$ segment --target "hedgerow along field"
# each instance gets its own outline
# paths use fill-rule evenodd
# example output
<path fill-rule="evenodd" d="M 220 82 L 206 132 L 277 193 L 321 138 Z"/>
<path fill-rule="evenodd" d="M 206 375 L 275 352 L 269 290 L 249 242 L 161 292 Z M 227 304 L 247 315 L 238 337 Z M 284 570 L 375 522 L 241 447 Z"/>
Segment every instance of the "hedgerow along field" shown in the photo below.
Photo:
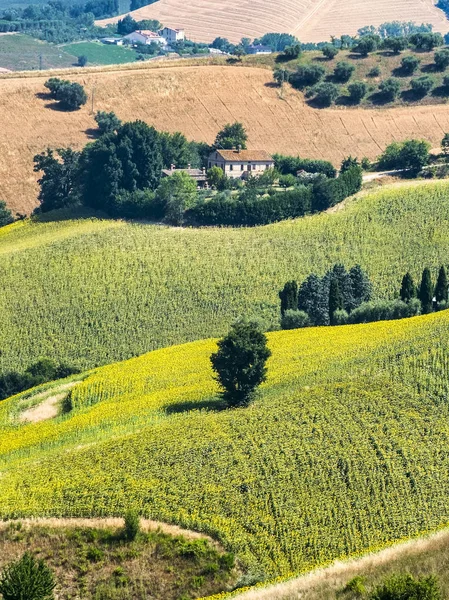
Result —
<path fill-rule="evenodd" d="M 141 119 L 161 130 L 182 132 L 191 140 L 213 143 L 217 133 L 227 122 L 241 121 L 248 131 L 250 148 L 314 158 L 326 158 L 339 166 L 343 158 L 350 155 L 375 159 L 392 140 L 427 139 L 438 149 L 445 133 L 449 131 L 449 112 L 445 105 L 409 107 L 382 110 L 349 108 L 342 110 L 315 110 L 307 105 L 301 92 L 286 88 L 283 100 L 274 84 L 271 68 L 237 67 L 218 65 L 197 65 L 204 59 L 199 59 L 194 66 L 128 65 L 117 67 L 87 68 L 60 75 L 83 84 L 89 97 L 87 104 L 77 112 L 56 111 L 52 101 L 41 97 L 46 79 L 57 73 L 8 75 L 0 78 L 0 197 L 15 211 L 28 214 L 37 206 L 37 174 L 33 173 L 33 156 L 49 147 L 54 148 L 70 146 L 77 150 L 93 139 L 96 126 L 92 113 L 92 92 L 94 92 L 94 110 L 114 111 L 123 121 Z"/>
<path fill-rule="evenodd" d="M 256 400 L 248 409 L 222 410 L 208 358 L 217 346 L 212 339 L 173 347 L 92 371 L 71 390 L 71 411 L 54 419 L 22 425 L 19 414 L 40 389 L 0 403 L 0 516 L 4 518 L 35 516 L 115 516 L 131 507 L 147 517 L 211 534 L 236 555 L 243 569 L 267 577 L 284 576 L 440 527 L 449 521 L 447 468 L 449 367 L 447 346 L 449 311 L 393 322 L 270 333 L 268 337 L 273 356 L 268 362 L 269 375 Z"/>
<path fill-rule="evenodd" d="M 84 368 L 132 357 L 160 347 L 224 334 L 233 320 L 242 315 L 262 319 L 267 326 L 277 325 L 280 314 L 278 292 L 287 280 L 303 281 L 311 272 L 322 274 L 339 261 L 349 268 L 358 263 L 369 273 L 377 298 L 392 298 L 398 295 L 401 276 L 410 269 L 417 282 L 425 265 L 433 268 L 435 278 L 439 265 L 448 263 L 449 184 L 441 182 L 380 190 L 360 197 L 335 214 L 323 214 L 263 227 L 246 229 L 178 228 L 84 217 L 50 222 L 21 221 L 0 230 L 0 313 L 3 319 L 0 334 L 1 363 L 3 369 L 25 369 L 39 357 L 48 357 Z"/>
<path fill-rule="evenodd" d="M 215 0 L 192 0 L 188 3 L 184 3 L 179 0 L 160 0 L 130 13 L 136 20 L 147 19 L 157 19 L 167 26 L 184 28 L 189 39 L 199 42 L 211 42 L 217 37 L 225 37 L 237 44 L 244 37 L 258 38 L 268 32 L 277 31 L 295 34 L 302 42 L 321 42 L 330 40 L 330 36 L 339 36 L 343 34 L 355 35 L 358 29 L 367 25 L 378 25 L 390 21 L 413 21 L 417 23 L 431 23 L 435 31 L 448 32 L 449 25 L 443 11 L 437 9 L 433 0 L 399 0 L 393 3 L 388 0 L 304 0 L 297 2 L 290 0 L 231 0 L 225 4 Z M 96 22 L 101 25 L 117 21 L 120 16 Z"/>

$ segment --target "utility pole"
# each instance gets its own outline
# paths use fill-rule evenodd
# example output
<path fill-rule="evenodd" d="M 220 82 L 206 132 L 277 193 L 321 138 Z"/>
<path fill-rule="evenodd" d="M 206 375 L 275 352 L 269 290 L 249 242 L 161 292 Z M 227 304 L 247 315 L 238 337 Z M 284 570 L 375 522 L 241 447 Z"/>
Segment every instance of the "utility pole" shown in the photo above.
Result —
<path fill-rule="evenodd" d="M 42 70 L 42 60 L 43 58 L 41 53 L 39 56 L 39 70 Z"/>

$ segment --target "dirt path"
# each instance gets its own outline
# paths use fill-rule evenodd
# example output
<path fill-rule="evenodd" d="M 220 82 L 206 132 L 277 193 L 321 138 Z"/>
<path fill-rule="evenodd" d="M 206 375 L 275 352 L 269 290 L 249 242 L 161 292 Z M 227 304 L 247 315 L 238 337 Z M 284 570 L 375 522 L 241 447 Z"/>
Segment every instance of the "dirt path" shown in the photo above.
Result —
<path fill-rule="evenodd" d="M 68 391 L 80 382 L 77 381 L 64 384 L 54 389 L 57 393 L 45 398 L 41 403 L 28 409 L 21 413 L 19 420 L 23 422 L 35 423 L 53 418 L 57 416 L 59 412 L 59 403 L 64 399 Z M 48 391 L 45 391 L 33 397 L 34 400 L 45 397 Z"/>
<path fill-rule="evenodd" d="M 303 576 L 278 584 L 263 588 L 250 590 L 234 597 L 234 600 L 290 600 L 302 598 L 305 592 L 326 583 L 331 581 L 336 590 L 342 587 L 350 579 L 374 568 L 402 557 L 424 552 L 433 548 L 444 540 L 449 541 L 449 529 L 445 529 L 434 534 L 394 545 L 378 552 L 369 554 L 360 558 L 346 561 L 337 561 L 328 567 L 315 570 Z"/>

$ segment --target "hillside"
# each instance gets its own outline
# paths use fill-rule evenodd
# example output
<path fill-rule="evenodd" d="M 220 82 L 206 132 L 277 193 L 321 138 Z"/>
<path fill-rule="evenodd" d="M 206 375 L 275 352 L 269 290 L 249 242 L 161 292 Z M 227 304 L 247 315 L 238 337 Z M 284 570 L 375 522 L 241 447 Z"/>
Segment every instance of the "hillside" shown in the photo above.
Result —
<path fill-rule="evenodd" d="M 48 356 L 86 368 L 127 358 L 164 346 L 222 334 L 236 317 L 243 315 L 260 317 L 268 324 L 277 325 L 279 316 L 278 291 L 288 279 L 302 280 L 312 272 L 322 273 L 336 262 L 344 262 L 348 268 L 359 262 L 368 271 L 378 297 L 393 297 L 397 294 L 401 276 L 409 269 L 417 280 L 425 265 L 435 268 L 448 263 L 449 183 L 432 183 L 388 189 L 365 195 L 335 214 L 325 214 L 253 229 L 184 229 L 82 217 L 72 220 L 49 222 L 22 221 L 0 230 L 0 312 L 2 319 L 0 342 L 3 369 L 28 367 L 39 356 Z"/>
<path fill-rule="evenodd" d="M 331 35 L 356 34 L 358 29 L 367 25 L 379 25 L 388 21 L 414 21 L 418 23 L 431 23 L 436 31 L 445 32 L 449 31 L 449 24 L 443 12 L 435 7 L 434 0 L 400 0 L 394 3 L 384 0 L 304 0 L 297 2 L 290 0 L 232 0 L 224 4 L 216 0 L 191 0 L 187 3 L 179 0 L 160 0 L 151 5 L 145 6 L 131 13 L 136 20 L 147 19 L 157 19 L 167 26 L 180 28 L 184 28 L 189 39 L 200 42 L 211 42 L 217 37 L 225 37 L 234 43 L 239 42 L 242 37 L 256 38 L 266 33 L 276 31 L 294 34 L 304 42 L 317 42 L 329 40 Z M 118 17 L 99 21 L 99 25 L 117 21 Z"/>
<path fill-rule="evenodd" d="M 216 342 L 208 340 L 170 348 L 90 372 L 71 390 L 71 412 L 54 419 L 26 424 L 20 423 L 20 413 L 43 400 L 38 390 L 0 403 L 0 467 L 1 471 L 0 516 L 114 516 L 133 506 L 145 516 L 209 533 L 237 555 L 243 567 L 270 577 L 295 572 L 430 530 L 448 522 L 448 416 L 447 343 L 449 312 L 397 322 L 270 333 L 269 379 L 251 408 L 221 411 L 209 360 Z M 60 383 L 46 392 L 58 393 Z"/>
<path fill-rule="evenodd" d="M 142 119 L 162 130 L 181 131 L 190 139 L 212 143 L 218 130 L 227 122 L 242 121 L 248 131 L 250 148 L 329 159 L 337 164 L 349 154 L 374 158 L 394 139 L 400 140 L 412 137 L 427 139 L 438 147 L 445 132 L 449 130 L 449 112 L 446 105 L 374 110 L 346 109 L 315 110 L 306 105 L 302 93 L 289 89 L 281 100 L 278 89 L 273 86 L 271 70 L 253 67 L 195 66 L 154 68 L 133 65 L 127 68 L 74 70 L 70 78 L 84 84 L 89 95 L 88 104 L 75 113 L 57 111 L 53 103 L 41 95 L 46 90 L 43 85 L 49 74 L 11 75 L 0 77 L 0 128 L 2 132 L 0 143 L 0 198 L 5 199 L 14 211 L 29 212 L 36 204 L 37 188 L 33 171 L 33 156 L 48 147 L 72 146 L 79 149 L 92 138 L 92 129 L 95 125 L 91 112 L 94 89 L 94 110 L 113 110 L 123 120 Z"/>

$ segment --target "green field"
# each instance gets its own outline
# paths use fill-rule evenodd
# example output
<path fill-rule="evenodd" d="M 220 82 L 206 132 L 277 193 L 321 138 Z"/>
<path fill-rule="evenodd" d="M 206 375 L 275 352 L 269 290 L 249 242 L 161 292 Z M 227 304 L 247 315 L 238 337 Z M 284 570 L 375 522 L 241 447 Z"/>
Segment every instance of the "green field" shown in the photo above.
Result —
<path fill-rule="evenodd" d="M 58 384 L 3 401 L 0 406 L 0 517 L 51 516 L 118 516 L 131 506 L 147 517 L 209 533 L 236 554 L 244 568 L 268 577 L 302 571 L 338 558 L 375 548 L 449 523 L 449 483 L 448 354 L 449 310 L 424 317 L 356 326 L 318 328 L 268 334 L 272 356 L 268 364 L 268 379 L 255 403 L 247 409 L 220 410 L 209 360 L 215 341 L 203 341 L 161 350 L 89 373 L 70 390 L 72 411 L 54 419 L 25 424 L 19 421 L 25 410 L 69 391 Z"/>
<path fill-rule="evenodd" d="M 223 334 L 234 319 L 242 315 L 261 318 L 269 325 L 277 325 L 279 313 L 278 292 L 286 281 L 294 278 L 300 281 L 312 272 L 323 273 L 339 260 L 349 268 L 358 262 L 370 274 L 377 297 L 392 297 L 397 295 L 401 277 L 409 269 L 417 279 L 426 265 L 435 269 L 449 260 L 449 185 L 445 182 L 376 191 L 366 195 L 335 214 L 324 214 L 253 229 L 186 229 L 118 221 L 82 218 L 52 222 L 22 221 L 0 230 L 0 312 L 2 319 L 0 346 L 3 369 L 28 367 L 38 356 L 47 356 L 87 368 L 135 356 L 156 348 Z"/>
<path fill-rule="evenodd" d="M 80 42 L 62 46 L 63 50 L 68 53 L 77 57 L 83 55 L 87 57 L 88 61 L 87 65 L 99 65 L 120 64 L 132 62 L 136 60 L 137 55 L 135 51 L 131 49 L 118 46 L 106 45 L 99 42 Z"/>
<path fill-rule="evenodd" d="M 19 70 L 38 70 L 42 65 L 42 69 L 60 68 L 71 67 L 76 63 L 76 57 L 71 55 L 66 50 L 43 41 L 36 40 L 29 36 L 20 34 L 8 34 L 6 35 L 0 35 L 0 67 L 6 68 L 14 71 Z"/>

